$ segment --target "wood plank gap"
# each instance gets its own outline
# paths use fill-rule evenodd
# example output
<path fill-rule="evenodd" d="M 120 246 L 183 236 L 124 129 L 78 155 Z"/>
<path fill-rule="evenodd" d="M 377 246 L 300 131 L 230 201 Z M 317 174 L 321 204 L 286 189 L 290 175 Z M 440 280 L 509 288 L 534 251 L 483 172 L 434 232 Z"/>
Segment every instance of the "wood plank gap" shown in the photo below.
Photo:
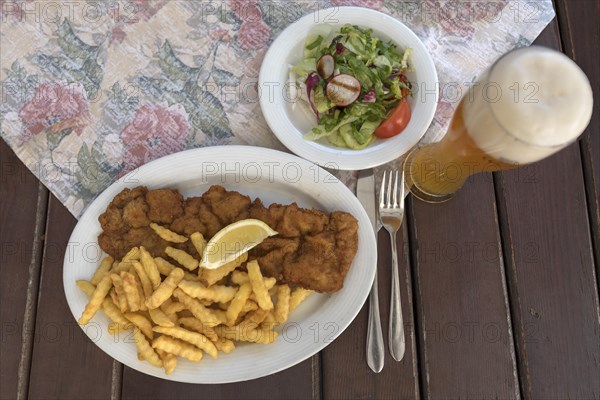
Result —
<path fill-rule="evenodd" d="M 123 369 L 123 365 L 119 362 L 117 360 L 113 360 L 111 386 L 111 400 L 120 400 L 122 396 Z"/>
<path fill-rule="evenodd" d="M 322 369 L 321 367 L 322 363 L 321 352 L 311 357 L 312 387 L 312 400 L 320 400 L 324 397 L 322 392 L 323 388 L 322 381 L 323 383 Z"/>
<path fill-rule="evenodd" d="M 555 18 L 558 26 L 558 37 L 559 51 L 569 55 L 564 49 L 574 49 L 573 45 L 572 40 L 570 33 L 570 23 L 568 19 L 568 15 L 563 3 L 553 0 L 553 5 L 555 10 L 556 16 Z M 572 57 L 574 55 L 572 51 L 571 53 Z"/>
<path fill-rule="evenodd" d="M 531 399 L 531 383 L 529 375 L 527 357 L 524 345 L 522 318 L 519 305 L 520 301 L 514 267 L 514 256 L 513 249 L 509 245 L 512 241 L 508 221 L 501 176 L 497 173 L 493 173 L 494 189 L 496 200 L 496 209 L 500 238 L 502 263 L 504 268 L 502 272 L 503 280 L 503 284 L 506 295 L 509 319 L 508 323 L 509 331 L 512 337 L 513 347 L 512 352 L 518 389 L 517 397 L 527 399 Z"/>
<path fill-rule="evenodd" d="M 584 182 L 591 182 L 591 185 L 585 183 L 586 202 L 587 206 L 591 240 L 590 247 L 591 245 L 595 269 L 596 287 L 600 298 L 600 208 L 596 207 L 596 202 L 600 202 L 600 199 L 595 199 L 595 192 L 594 187 L 597 187 L 600 183 L 594 181 L 594 177 L 591 156 L 586 150 L 590 148 L 591 144 L 587 135 L 579 142 L 584 180 Z"/>
<path fill-rule="evenodd" d="M 416 266 L 418 259 L 416 237 L 416 226 L 414 222 L 414 216 L 412 208 L 413 197 L 409 196 L 406 202 L 406 209 L 408 217 L 405 220 L 408 244 L 407 254 L 410 271 L 412 291 L 415 340 L 416 352 L 417 357 L 414 358 L 415 367 L 413 371 L 418 371 L 417 375 L 418 384 L 415 388 L 415 398 L 421 398 L 420 393 L 425 398 L 430 398 L 429 393 L 426 393 L 426 388 L 430 386 L 428 384 L 429 376 L 427 366 L 425 348 L 425 334 L 422 329 L 423 324 L 421 320 L 423 316 L 420 289 L 418 275 L 418 270 Z M 423 332 L 423 336 L 419 335 Z"/>
<path fill-rule="evenodd" d="M 27 398 L 31 365 L 32 354 L 35 335 L 35 324 L 37 312 L 38 298 L 43 254 L 45 250 L 44 239 L 46 231 L 48 215 L 47 214 L 48 196 L 48 191 L 41 182 L 38 182 L 38 193 L 36 203 L 36 213 L 35 226 L 32 239 L 32 249 L 30 261 L 28 269 L 28 277 L 26 302 L 24 313 L 22 331 L 22 344 L 19 365 L 17 392 L 17 399 L 19 400 Z"/>

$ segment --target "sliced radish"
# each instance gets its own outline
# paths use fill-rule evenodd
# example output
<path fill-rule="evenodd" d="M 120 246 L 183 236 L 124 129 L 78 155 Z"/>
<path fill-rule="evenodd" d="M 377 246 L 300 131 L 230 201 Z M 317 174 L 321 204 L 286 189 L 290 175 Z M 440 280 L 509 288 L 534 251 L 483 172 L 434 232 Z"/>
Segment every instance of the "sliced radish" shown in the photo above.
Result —
<path fill-rule="evenodd" d="M 319 58 L 316 65 L 317 70 L 322 79 L 328 80 L 333 74 L 335 69 L 335 61 L 332 55 L 326 54 Z"/>
<path fill-rule="evenodd" d="M 306 85 L 307 96 L 309 100 L 310 105 L 313 111 L 319 120 L 319 113 L 314 103 L 313 88 L 319 83 L 320 79 L 319 75 L 315 72 L 311 72 L 308 76 L 305 83 Z"/>
<path fill-rule="evenodd" d="M 359 81 L 353 76 L 346 74 L 341 74 L 333 77 L 327 85 L 326 90 L 326 95 L 335 105 L 342 106 L 348 106 L 357 100 L 361 91 L 361 86 Z"/>

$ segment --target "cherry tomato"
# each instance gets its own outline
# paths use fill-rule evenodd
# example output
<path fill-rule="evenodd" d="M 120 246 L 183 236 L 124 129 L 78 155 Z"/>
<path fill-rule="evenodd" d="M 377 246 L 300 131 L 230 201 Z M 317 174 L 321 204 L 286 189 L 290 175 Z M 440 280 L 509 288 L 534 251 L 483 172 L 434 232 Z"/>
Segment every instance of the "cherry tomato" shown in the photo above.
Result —
<path fill-rule="evenodd" d="M 403 98 L 400 102 L 391 112 L 388 116 L 376 129 L 374 133 L 377 138 L 388 138 L 396 135 L 400 133 L 405 129 L 409 122 L 411 117 L 411 112 L 410 107 L 405 98 Z"/>

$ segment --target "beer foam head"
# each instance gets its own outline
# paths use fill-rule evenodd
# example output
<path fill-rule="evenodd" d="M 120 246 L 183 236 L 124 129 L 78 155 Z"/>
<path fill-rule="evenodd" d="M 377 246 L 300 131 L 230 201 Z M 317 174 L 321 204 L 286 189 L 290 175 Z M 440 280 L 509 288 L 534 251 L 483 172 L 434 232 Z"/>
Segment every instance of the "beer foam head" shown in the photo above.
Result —
<path fill-rule="evenodd" d="M 475 141 L 482 149 L 497 159 L 517 163 L 526 163 L 536 161 L 551 155 L 577 139 L 589 124 L 593 109 L 592 90 L 588 79 L 584 73 L 573 61 L 563 54 L 544 47 L 533 46 L 511 52 L 499 59 L 489 72 L 486 82 L 473 90 L 471 103 L 467 98 L 463 114 L 467 128 Z"/>

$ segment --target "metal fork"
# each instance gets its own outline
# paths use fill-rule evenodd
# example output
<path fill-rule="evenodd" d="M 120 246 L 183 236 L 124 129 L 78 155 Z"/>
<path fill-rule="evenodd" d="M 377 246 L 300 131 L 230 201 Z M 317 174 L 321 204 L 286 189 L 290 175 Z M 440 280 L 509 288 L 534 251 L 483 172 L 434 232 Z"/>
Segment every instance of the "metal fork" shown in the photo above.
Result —
<path fill-rule="evenodd" d="M 401 361 L 405 352 L 405 339 L 400 295 L 399 280 L 398 261 L 396 239 L 396 234 L 402 224 L 404 215 L 404 171 L 400 181 L 400 191 L 398 200 L 398 172 L 396 169 L 393 190 L 392 185 L 393 171 L 390 171 L 386 189 L 386 172 L 384 172 L 381 185 L 379 208 L 379 216 L 382 224 L 390 235 L 392 255 L 392 280 L 389 331 L 389 342 L 390 352 L 395 361 Z"/>

